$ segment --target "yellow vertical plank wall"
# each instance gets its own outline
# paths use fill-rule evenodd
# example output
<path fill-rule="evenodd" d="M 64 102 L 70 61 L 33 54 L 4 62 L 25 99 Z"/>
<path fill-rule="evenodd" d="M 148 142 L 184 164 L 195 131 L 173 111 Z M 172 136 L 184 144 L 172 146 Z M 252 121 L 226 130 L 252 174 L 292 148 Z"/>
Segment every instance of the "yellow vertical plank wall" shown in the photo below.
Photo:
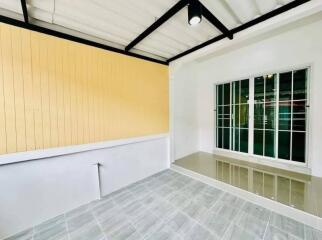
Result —
<path fill-rule="evenodd" d="M 163 65 L 142 60 L 42 34 L 1 23 L 0 28 L 0 154 L 19 152 L 103 141 L 164 133 L 168 132 L 168 67 Z"/>

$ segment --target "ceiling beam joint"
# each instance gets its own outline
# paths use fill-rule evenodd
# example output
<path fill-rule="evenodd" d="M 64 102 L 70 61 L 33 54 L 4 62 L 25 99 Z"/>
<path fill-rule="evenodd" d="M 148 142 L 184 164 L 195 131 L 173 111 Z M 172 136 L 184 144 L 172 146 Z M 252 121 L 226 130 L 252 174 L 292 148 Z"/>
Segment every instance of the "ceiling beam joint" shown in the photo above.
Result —
<path fill-rule="evenodd" d="M 233 35 L 229 29 L 217 18 L 200 2 L 202 9 L 202 15 L 213 25 L 227 37 L 230 39 L 233 39 Z M 198 0 L 192 0 L 195 1 L 200 1 Z"/>
<path fill-rule="evenodd" d="M 182 9 L 188 4 L 188 0 L 181 0 L 173 6 L 164 14 L 159 18 L 145 30 L 131 42 L 125 47 L 125 51 L 129 51 L 140 42 L 153 32 L 164 23 L 172 17 Z"/>

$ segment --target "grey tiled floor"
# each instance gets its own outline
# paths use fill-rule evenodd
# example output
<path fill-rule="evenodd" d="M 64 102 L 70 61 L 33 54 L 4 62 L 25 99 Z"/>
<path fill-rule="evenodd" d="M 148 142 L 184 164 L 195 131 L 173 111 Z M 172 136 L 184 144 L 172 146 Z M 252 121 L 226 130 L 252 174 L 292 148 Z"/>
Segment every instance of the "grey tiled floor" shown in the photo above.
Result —
<path fill-rule="evenodd" d="M 57 217 L 7 239 L 24 240 L 180 240 L 189 239 L 193 240 L 240 239 L 245 240 L 249 239 L 282 240 L 291 239 L 297 240 L 301 239 L 312 240 L 322 239 L 322 232 L 275 213 L 217 189 L 170 170 L 167 170 L 138 182 L 105 197 L 101 200 L 82 206 L 67 213 Z"/>

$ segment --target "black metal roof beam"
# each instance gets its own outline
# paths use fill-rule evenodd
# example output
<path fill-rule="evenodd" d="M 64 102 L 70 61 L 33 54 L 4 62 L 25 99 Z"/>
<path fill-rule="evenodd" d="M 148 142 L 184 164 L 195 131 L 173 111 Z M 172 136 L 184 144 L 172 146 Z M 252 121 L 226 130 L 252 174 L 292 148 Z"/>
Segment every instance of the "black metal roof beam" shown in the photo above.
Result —
<path fill-rule="evenodd" d="M 131 50 L 131 49 L 145 38 L 159 27 L 173 16 L 182 9 L 188 4 L 188 0 L 181 0 L 173 6 L 164 14 L 156 21 L 151 25 L 137 37 L 125 47 L 125 51 L 127 51 Z"/>
<path fill-rule="evenodd" d="M 64 33 L 53 30 L 39 26 L 28 23 L 11 18 L 0 15 L 0 22 L 8 24 L 26 29 L 37 32 L 53 36 L 71 41 L 83 44 L 102 49 L 114 52 L 144 60 L 161 64 L 166 65 L 168 65 L 168 63 L 164 61 L 156 59 L 135 53 L 129 52 L 124 51 L 124 50 L 113 47 L 92 41 Z"/>
<path fill-rule="evenodd" d="M 310 1 L 311 0 L 295 0 L 282 6 L 263 15 L 259 16 L 259 17 L 239 26 L 230 30 L 231 34 L 235 34 L 253 26 L 271 18 L 290 10 L 303 4 Z M 225 38 L 226 37 L 225 33 L 215 37 L 203 43 L 185 51 L 167 60 L 168 63 L 182 57 L 186 55 L 202 48 L 206 46 L 221 40 Z"/>
<path fill-rule="evenodd" d="M 226 28 L 224 24 L 211 13 L 204 5 L 200 2 L 202 9 L 202 15 L 213 25 L 225 35 L 230 39 L 233 39 L 233 34 Z"/>
<path fill-rule="evenodd" d="M 28 25 L 29 21 L 28 13 L 27 9 L 26 0 L 21 0 L 22 11 L 23 13 L 25 23 L 27 23 Z"/>

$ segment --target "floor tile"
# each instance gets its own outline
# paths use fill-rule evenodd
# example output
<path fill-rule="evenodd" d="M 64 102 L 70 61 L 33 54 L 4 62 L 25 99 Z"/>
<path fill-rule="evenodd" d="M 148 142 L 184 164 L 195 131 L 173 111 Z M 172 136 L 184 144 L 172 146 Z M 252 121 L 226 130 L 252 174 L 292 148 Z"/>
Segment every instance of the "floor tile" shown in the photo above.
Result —
<path fill-rule="evenodd" d="M 139 231 L 140 234 L 145 236 L 150 234 L 159 227 L 162 223 L 162 221 L 151 213 L 152 212 L 146 211 L 133 223 L 133 224 L 135 228 Z"/>
<path fill-rule="evenodd" d="M 212 233 L 219 237 L 223 237 L 224 234 L 226 230 L 227 230 L 231 223 L 232 222 L 228 220 L 219 215 L 212 211 L 209 211 L 206 216 L 202 221 L 202 224 L 206 226 Z"/>
<path fill-rule="evenodd" d="M 132 225 L 128 224 L 124 224 L 119 228 L 114 231 L 106 233 L 108 239 L 115 240 L 140 240 L 141 238 L 141 237 L 134 227 Z"/>
<path fill-rule="evenodd" d="M 65 215 L 66 220 L 71 219 L 69 218 L 73 218 L 79 215 L 89 211 L 91 210 L 90 208 L 90 204 L 86 204 L 74 209 L 67 213 Z"/>
<path fill-rule="evenodd" d="M 196 224 L 189 232 L 184 235 L 184 239 L 187 240 L 219 240 L 219 238 L 213 235 L 207 230 L 205 228 L 198 224 Z"/>
<path fill-rule="evenodd" d="M 98 202 L 96 200 L 95 203 L 91 204 L 91 209 L 95 215 L 99 215 L 104 214 L 104 212 L 108 211 L 116 206 L 116 205 L 112 199 L 105 199 Z"/>
<path fill-rule="evenodd" d="M 124 213 L 126 215 L 130 218 L 133 219 L 137 218 L 142 212 L 146 210 L 146 208 L 139 202 L 141 201 L 136 200 L 125 206 L 121 209 Z"/>
<path fill-rule="evenodd" d="M 232 205 L 226 204 L 226 203 L 222 201 L 218 201 L 212 208 L 212 210 L 222 217 L 230 221 L 234 220 L 238 215 L 238 214 L 240 211 L 240 209 L 230 206 Z"/>
<path fill-rule="evenodd" d="M 30 240 L 32 239 L 33 229 L 27 229 L 29 230 L 25 230 L 8 238 L 5 239 L 7 240 Z"/>
<path fill-rule="evenodd" d="M 298 238 L 280 230 L 272 226 L 268 226 L 268 228 L 265 234 L 264 239 L 265 240 L 299 240 L 302 238 Z"/>
<path fill-rule="evenodd" d="M 272 213 L 272 215 L 270 219 L 270 224 L 279 229 L 296 236 L 302 239 L 304 239 L 304 224 L 298 222 L 294 220 L 284 216 L 274 213 Z"/>
<path fill-rule="evenodd" d="M 167 223 L 167 227 L 168 226 L 174 231 L 178 233 L 184 234 L 188 232 L 195 223 L 195 221 L 191 218 L 184 214 L 180 212 L 179 212 L 172 216 Z"/>
<path fill-rule="evenodd" d="M 163 220 L 166 220 L 173 215 L 176 211 L 175 207 L 174 207 L 169 203 L 166 201 L 158 201 L 160 202 L 156 202 L 150 206 L 149 210 L 155 215 L 159 218 Z"/>
<path fill-rule="evenodd" d="M 145 240 L 184 240 L 180 237 L 181 236 L 177 234 L 171 229 L 167 226 L 164 226 L 162 227 L 144 239 Z"/>
<path fill-rule="evenodd" d="M 205 215 L 207 211 L 207 208 L 204 207 L 196 204 L 197 203 L 191 202 L 187 205 L 187 206 L 182 209 L 182 211 L 192 218 L 198 221 L 200 221 Z"/>
<path fill-rule="evenodd" d="M 187 184 L 182 181 L 178 180 L 175 180 L 167 184 L 168 186 L 175 190 L 179 190 L 185 187 L 186 185 Z"/>
<path fill-rule="evenodd" d="M 263 221 L 268 221 L 271 213 L 271 211 L 260 206 L 252 203 L 251 202 L 247 202 L 242 208 L 242 212 L 243 211 Z"/>
<path fill-rule="evenodd" d="M 89 224 L 91 225 L 86 225 L 86 227 L 82 228 L 77 231 L 75 231 L 68 236 L 70 236 L 70 240 L 106 240 L 106 239 L 103 233 L 100 228 L 97 224 Z"/>
<path fill-rule="evenodd" d="M 34 231 L 37 232 L 44 231 L 48 229 L 54 227 L 52 226 L 57 225 L 65 222 L 65 218 L 64 214 L 57 216 L 42 223 L 34 227 Z"/>
<path fill-rule="evenodd" d="M 209 194 L 201 192 L 198 194 L 197 194 L 193 200 L 193 201 L 199 205 L 209 209 L 210 208 L 215 204 L 218 199 Z"/>
<path fill-rule="evenodd" d="M 245 202 L 244 200 L 238 197 L 228 193 L 225 193 L 221 199 L 220 200 L 224 202 L 226 204 L 236 208 L 240 208 Z"/>
<path fill-rule="evenodd" d="M 174 189 L 166 185 L 165 185 L 163 186 L 162 186 L 158 188 L 154 191 L 155 194 L 160 197 L 166 199 L 169 195 L 173 193 Z"/>
<path fill-rule="evenodd" d="M 268 221 L 263 221 L 258 218 L 246 213 L 243 213 L 238 219 L 236 223 L 239 227 L 255 235 L 260 238 L 263 238 L 264 234 L 268 224 Z"/>
<path fill-rule="evenodd" d="M 317 230 L 312 228 L 308 226 L 305 226 L 305 240 L 321 240 L 322 238 L 322 231 Z"/>
<path fill-rule="evenodd" d="M 67 219 L 67 224 L 69 232 L 77 231 L 78 230 L 86 225 L 95 223 L 96 222 L 92 213 L 90 212 L 85 212 L 81 214 L 80 214 L 77 216 L 68 220 Z"/>
<path fill-rule="evenodd" d="M 124 225 L 129 224 L 126 217 L 123 215 L 115 214 L 109 218 L 105 219 L 104 221 L 100 221 L 99 223 L 103 231 L 107 233 L 111 233 L 123 227 Z"/>
<path fill-rule="evenodd" d="M 258 236 L 253 235 L 250 233 L 244 230 L 236 225 L 231 225 L 225 234 L 223 240 L 258 240 L 262 239 L 257 237 Z"/>
<path fill-rule="evenodd" d="M 33 236 L 33 240 L 59 240 L 66 239 L 67 235 L 67 231 L 65 222 L 64 222 L 57 224 L 53 225 L 50 227 L 45 227 L 47 228 L 40 231 L 36 232 L 35 232 Z"/>
<path fill-rule="evenodd" d="M 204 193 L 210 195 L 215 198 L 218 199 L 220 198 L 223 193 L 223 191 L 216 188 L 209 186 L 205 186 L 207 187 L 203 188 L 202 193 Z"/>
<path fill-rule="evenodd" d="M 167 200 L 174 206 L 181 209 L 182 208 L 183 208 L 188 204 L 189 204 L 191 200 L 182 194 L 177 192 L 173 192 L 172 194 L 168 196 Z"/>
<path fill-rule="evenodd" d="M 120 206 L 124 206 L 132 202 L 136 199 L 133 194 L 132 195 L 129 191 L 125 191 L 113 197 L 114 203 L 115 203 Z"/>

